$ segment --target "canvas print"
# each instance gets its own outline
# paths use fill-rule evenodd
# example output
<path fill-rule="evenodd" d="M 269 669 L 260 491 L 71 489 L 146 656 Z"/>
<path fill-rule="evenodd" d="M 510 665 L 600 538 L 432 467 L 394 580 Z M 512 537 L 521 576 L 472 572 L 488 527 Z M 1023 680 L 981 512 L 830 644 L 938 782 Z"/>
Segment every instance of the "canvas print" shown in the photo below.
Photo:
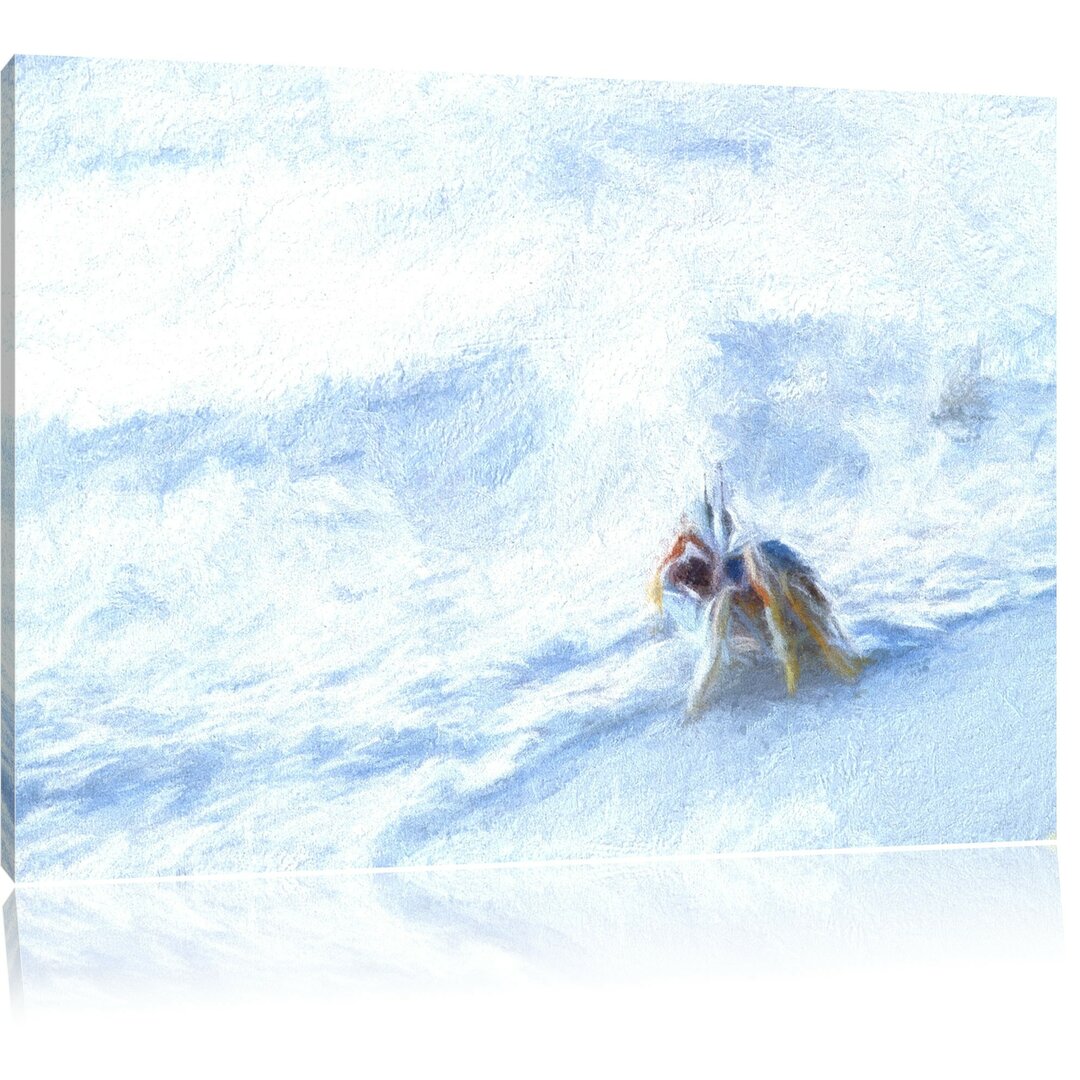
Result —
<path fill-rule="evenodd" d="M 1051 839 L 1055 826 L 1055 103 L 1050 99 L 18 57 L 4 69 L 4 857 L 18 878 L 104 878 Z"/>

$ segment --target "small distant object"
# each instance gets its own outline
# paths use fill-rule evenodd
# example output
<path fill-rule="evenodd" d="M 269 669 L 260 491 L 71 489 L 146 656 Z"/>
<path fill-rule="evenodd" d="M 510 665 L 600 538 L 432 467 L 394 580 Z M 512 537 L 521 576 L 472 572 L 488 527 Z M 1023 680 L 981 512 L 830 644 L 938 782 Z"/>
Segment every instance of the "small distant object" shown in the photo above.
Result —
<path fill-rule="evenodd" d="M 789 694 L 795 693 L 800 673 L 799 648 L 815 648 L 831 671 L 845 679 L 855 679 L 864 664 L 838 624 L 829 601 L 811 567 L 787 545 L 777 540 L 731 546 L 734 523 L 728 508 L 722 467 L 717 466 L 713 480 L 705 483 L 703 495 L 683 518 L 681 530 L 668 554 L 661 560 L 649 588 L 650 599 L 662 611 L 665 592 L 689 598 L 706 615 L 706 644 L 694 674 L 688 702 L 689 715 L 698 716 L 719 674 L 731 664 L 733 647 L 764 649 L 772 654 L 781 665 Z"/>

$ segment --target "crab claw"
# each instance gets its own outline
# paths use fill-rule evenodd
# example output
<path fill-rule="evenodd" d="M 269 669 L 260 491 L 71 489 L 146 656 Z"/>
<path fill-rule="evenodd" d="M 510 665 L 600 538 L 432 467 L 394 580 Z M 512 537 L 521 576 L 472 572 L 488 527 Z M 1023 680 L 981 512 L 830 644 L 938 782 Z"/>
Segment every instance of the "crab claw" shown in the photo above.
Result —
<path fill-rule="evenodd" d="M 663 612 L 663 574 L 667 564 L 663 562 L 655 573 L 650 581 L 647 591 L 648 598 L 651 604 L 659 611 Z"/>

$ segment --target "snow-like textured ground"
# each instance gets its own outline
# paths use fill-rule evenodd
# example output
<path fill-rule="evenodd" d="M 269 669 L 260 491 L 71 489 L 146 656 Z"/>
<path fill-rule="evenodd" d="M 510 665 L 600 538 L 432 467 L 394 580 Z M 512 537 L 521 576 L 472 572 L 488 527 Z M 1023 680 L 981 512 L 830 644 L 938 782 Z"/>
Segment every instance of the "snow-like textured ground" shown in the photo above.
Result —
<path fill-rule="evenodd" d="M 581 717 L 580 728 L 566 745 L 513 784 L 479 798 L 462 814 L 421 814 L 406 824 L 408 838 L 420 842 L 416 861 L 510 860 L 534 849 L 558 857 L 847 847 L 1048 838 L 1054 827 L 1054 742 L 1055 664 L 1052 649 L 1055 607 L 1051 597 L 959 627 L 936 647 L 881 658 L 854 686 L 838 686 L 824 675 L 806 680 L 797 698 L 787 698 L 777 671 L 741 678 L 704 719 L 687 725 L 672 721 L 672 709 L 610 711 Z"/>
<path fill-rule="evenodd" d="M 679 851 L 1033 838 L 1054 832 L 1055 361 L 1053 103 L 1026 100 L 24 60 L 18 62 L 17 762 L 18 867 L 21 877 L 138 875 Z M 782 537 L 819 569 L 856 641 L 876 661 L 851 688 L 812 671 L 792 701 L 769 668 L 738 674 L 696 726 L 681 715 L 697 644 L 646 610 L 643 586 L 704 466 L 718 458 L 726 463 L 743 536 Z"/>

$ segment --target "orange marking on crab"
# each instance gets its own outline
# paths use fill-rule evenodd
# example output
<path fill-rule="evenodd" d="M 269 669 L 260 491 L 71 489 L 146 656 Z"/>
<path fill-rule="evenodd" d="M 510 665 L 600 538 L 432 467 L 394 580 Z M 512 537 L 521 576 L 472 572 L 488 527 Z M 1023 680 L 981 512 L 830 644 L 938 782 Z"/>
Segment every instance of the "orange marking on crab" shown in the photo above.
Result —
<path fill-rule="evenodd" d="M 668 553 L 661 561 L 648 587 L 649 598 L 658 609 L 663 610 L 663 592 L 669 572 L 676 575 L 671 584 L 691 594 L 698 600 L 708 599 L 715 591 L 717 556 L 714 547 L 693 530 L 685 530 L 679 534 Z M 679 563 L 686 555 L 690 555 L 680 567 Z"/>

